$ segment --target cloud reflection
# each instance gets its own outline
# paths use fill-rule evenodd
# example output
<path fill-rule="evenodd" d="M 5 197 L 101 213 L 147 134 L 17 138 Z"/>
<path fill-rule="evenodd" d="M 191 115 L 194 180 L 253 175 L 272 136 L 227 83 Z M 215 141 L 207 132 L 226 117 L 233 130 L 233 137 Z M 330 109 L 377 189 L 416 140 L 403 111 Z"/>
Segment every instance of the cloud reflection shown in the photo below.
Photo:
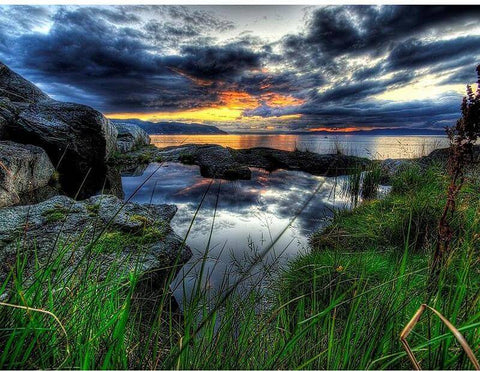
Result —
<path fill-rule="evenodd" d="M 322 225 L 332 214 L 333 207 L 347 207 L 347 200 L 341 196 L 341 189 L 344 178 L 326 178 L 315 176 L 301 172 L 280 170 L 271 173 L 258 169 L 253 169 L 251 180 L 231 181 L 212 180 L 201 177 L 198 167 L 172 163 L 168 163 L 160 168 L 133 198 L 133 202 L 158 204 L 169 203 L 178 205 L 178 211 L 172 222 L 172 226 L 180 236 L 185 237 L 197 209 L 205 193 L 209 189 L 199 210 L 187 239 L 187 243 L 192 249 L 194 256 L 184 269 L 184 273 L 193 267 L 193 271 L 189 276 L 195 275 L 195 265 L 204 254 L 211 229 L 218 193 L 218 203 L 207 265 L 212 273 L 209 284 L 217 288 L 222 282 L 225 269 L 230 268 L 236 260 L 248 261 L 248 255 L 253 253 L 252 246 L 263 249 L 284 230 L 315 189 L 321 184 L 320 189 L 309 204 L 286 231 L 272 250 L 269 259 L 285 250 L 284 255 L 288 257 L 307 247 L 308 236 Z M 134 190 L 160 165 L 151 163 L 141 176 L 122 178 L 126 197 L 130 196 Z"/>

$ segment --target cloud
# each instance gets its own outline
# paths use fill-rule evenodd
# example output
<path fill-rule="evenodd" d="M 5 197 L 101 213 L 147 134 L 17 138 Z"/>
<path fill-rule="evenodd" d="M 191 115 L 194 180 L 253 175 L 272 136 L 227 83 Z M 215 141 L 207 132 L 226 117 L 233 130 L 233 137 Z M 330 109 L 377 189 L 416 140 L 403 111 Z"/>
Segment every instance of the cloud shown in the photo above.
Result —
<path fill-rule="evenodd" d="M 234 109 L 241 114 L 234 126 L 242 125 L 243 120 L 258 120 L 258 127 L 270 125 L 294 130 L 322 126 L 435 126 L 454 120 L 457 115 L 460 92 L 447 90 L 451 86 L 475 81 L 474 67 L 480 60 L 480 6 L 331 6 L 309 9 L 304 23 L 297 32 L 266 42 L 256 34 L 254 22 L 245 29 L 228 18 L 229 11 L 233 15 L 237 8 L 222 7 L 222 12 L 215 12 L 216 7 L 147 6 L 0 6 L 0 56 L 4 62 L 36 83 L 57 99 L 74 101 L 90 105 L 105 112 L 174 112 L 186 110 L 216 108 L 223 104 L 244 103 L 242 99 L 225 99 L 225 97 L 248 97 L 248 104 Z M 380 100 L 382 94 L 418 83 L 426 76 L 434 80 L 432 87 L 439 87 L 436 96 L 409 102 Z M 280 119 L 286 115 L 297 115 L 287 122 Z M 288 7 L 277 7 L 276 12 L 288 11 Z"/>

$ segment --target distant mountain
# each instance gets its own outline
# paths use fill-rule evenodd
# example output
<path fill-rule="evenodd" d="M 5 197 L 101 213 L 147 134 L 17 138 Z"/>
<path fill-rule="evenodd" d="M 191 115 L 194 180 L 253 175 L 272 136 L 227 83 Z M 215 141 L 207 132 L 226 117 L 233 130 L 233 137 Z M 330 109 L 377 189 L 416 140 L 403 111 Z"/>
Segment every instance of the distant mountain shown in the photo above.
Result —
<path fill-rule="evenodd" d="M 228 133 L 214 126 L 193 123 L 189 124 L 178 122 L 161 122 L 155 123 L 147 121 L 136 119 L 112 119 L 111 122 L 120 122 L 134 124 L 139 126 L 149 134 L 165 135 L 174 134 L 189 134 L 193 135 L 198 134 L 228 134 Z"/>

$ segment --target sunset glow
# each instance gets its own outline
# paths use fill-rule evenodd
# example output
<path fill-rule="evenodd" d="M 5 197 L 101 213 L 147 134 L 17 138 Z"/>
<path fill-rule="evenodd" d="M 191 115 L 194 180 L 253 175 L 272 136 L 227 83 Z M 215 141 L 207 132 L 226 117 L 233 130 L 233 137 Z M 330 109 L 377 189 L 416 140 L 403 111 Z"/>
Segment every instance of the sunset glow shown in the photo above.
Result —
<path fill-rule="evenodd" d="M 480 51 L 480 7 L 452 6 L 263 6 L 100 6 L 82 7 L 53 5 L 46 7 L 3 7 L 0 16 L 1 35 L 0 60 L 13 69 L 19 71 L 54 99 L 88 105 L 113 119 L 137 119 L 159 123 L 172 121 L 213 125 L 227 132 L 353 132 L 357 130 L 392 129 L 408 132 L 423 130 L 443 131 L 444 127 L 456 122 L 466 84 L 476 83 L 475 69 Z"/>
<path fill-rule="evenodd" d="M 162 121 L 205 122 L 226 122 L 237 121 L 249 123 L 261 121 L 267 122 L 271 121 L 288 120 L 301 118 L 302 114 L 282 115 L 275 117 L 266 118 L 255 115 L 244 116 L 245 111 L 257 109 L 263 105 L 274 108 L 301 105 L 305 101 L 292 97 L 274 93 L 266 93 L 256 97 L 246 92 L 238 91 L 222 91 L 216 104 L 207 107 L 167 112 L 137 112 L 109 113 L 105 115 L 112 119 L 122 119 L 135 118 L 147 121 L 157 122 Z"/>

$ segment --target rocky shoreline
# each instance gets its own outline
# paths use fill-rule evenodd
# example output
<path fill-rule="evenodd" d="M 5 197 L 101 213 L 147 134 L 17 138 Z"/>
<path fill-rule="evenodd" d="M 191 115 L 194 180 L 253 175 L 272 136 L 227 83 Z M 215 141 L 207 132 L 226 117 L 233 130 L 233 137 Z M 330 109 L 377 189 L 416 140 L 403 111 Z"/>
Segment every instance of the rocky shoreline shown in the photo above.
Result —
<path fill-rule="evenodd" d="M 93 254 L 102 263 L 95 273 L 100 280 L 113 264 L 119 276 L 126 277 L 134 270 L 153 287 L 162 286 L 162 277 L 179 270 L 191 256 L 190 249 L 171 227 L 170 221 L 178 209 L 173 205 L 141 205 L 122 201 L 123 195 L 120 170 L 107 164 L 113 156 L 150 144 L 149 135 L 134 125 L 114 124 L 99 112 L 87 106 L 57 101 L 0 62 L 0 279 L 2 283 L 15 272 L 19 259 L 23 261 L 22 271 L 28 275 L 22 279 L 29 281 L 53 257 L 66 260 L 62 264 L 73 269 L 85 256 Z M 94 196 L 101 193 L 114 193 L 110 195 Z"/>

